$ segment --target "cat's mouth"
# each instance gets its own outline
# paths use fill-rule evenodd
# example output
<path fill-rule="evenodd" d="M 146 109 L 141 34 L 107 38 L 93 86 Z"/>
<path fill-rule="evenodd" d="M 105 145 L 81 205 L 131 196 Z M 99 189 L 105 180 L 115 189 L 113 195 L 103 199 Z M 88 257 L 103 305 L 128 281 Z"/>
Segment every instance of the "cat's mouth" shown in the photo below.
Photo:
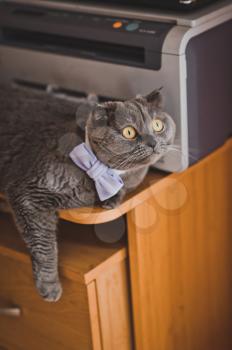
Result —
<path fill-rule="evenodd" d="M 156 147 L 155 147 L 148 156 L 145 157 L 141 162 L 141 163 L 149 165 L 152 165 L 162 158 L 168 151 L 168 149 L 163 147 L 162 148 Z"/>
<path fill-rule="evenodd" d="M 135 165 L 136 168 L 143 166 L 148 166 L 152 165 L 158 161 L 166 152 L 160 151 L 162 152 L 156 152 L 158 151 L 154 150 L 153 151 L 144 157 L 139 159 L 139 160 Z"/>

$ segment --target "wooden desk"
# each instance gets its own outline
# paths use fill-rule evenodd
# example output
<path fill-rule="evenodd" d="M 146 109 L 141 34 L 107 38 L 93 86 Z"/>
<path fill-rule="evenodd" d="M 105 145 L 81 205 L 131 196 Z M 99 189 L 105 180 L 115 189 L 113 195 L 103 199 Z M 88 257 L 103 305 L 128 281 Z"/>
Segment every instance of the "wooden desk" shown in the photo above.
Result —
<path fill-rule="evenodd" d="M 107 211 L 102 209 L 83 209 L 63 211 L 59 215 L 64 219 L 84 224 L 91 224 L 110 221 L 126 213 L 127 218 L 131 284 L 132 288 L 133 316 L 136 350 L 232 350 L 231 326 L 232 322 L 232 198 L 232 140 L 229 140 L 226 144 L 212 154 L 182 173 L 169 175 L 151 174 L 140 188 L 123 202 L 119 208 Z"/>
<path fill-rule="evenodd" d="M 83 224 L 95 224 L 110 221 L 125 214 L 127 218 L 129 261 L 134 332 L 136 350 L 232 350 L 232 304 L 231 300 L 232 290 L 232 147 L 232 139 L 226 144 L 209 156 L 182 173 L 169 175 L 160 173 L 150 173 L 138 190 L 125 199 L 119 208 L 111 210 L 107 210 L 92 208 L 86 208 L 61 211 L 59 216 L 65 220 Z"/>

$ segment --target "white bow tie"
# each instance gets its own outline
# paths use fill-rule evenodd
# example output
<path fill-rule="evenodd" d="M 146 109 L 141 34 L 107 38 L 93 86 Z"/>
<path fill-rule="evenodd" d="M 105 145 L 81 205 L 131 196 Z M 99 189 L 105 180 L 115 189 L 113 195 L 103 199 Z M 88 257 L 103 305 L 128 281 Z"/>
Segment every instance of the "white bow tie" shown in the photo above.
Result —
<path fill-rule="evenodd" d="M 103 201 L 112 197 L 117 194 L 124 185 L 123 181 L 116 171 L 110 168 L 97 159 L 95 155 L 90 148 L 86 143 L 81 143 L 73 149 L 70 153 L 70 157 L 75 164 L 87 173 L 87 174 L 95 183 L 96 190 L 101 201 Z"/>

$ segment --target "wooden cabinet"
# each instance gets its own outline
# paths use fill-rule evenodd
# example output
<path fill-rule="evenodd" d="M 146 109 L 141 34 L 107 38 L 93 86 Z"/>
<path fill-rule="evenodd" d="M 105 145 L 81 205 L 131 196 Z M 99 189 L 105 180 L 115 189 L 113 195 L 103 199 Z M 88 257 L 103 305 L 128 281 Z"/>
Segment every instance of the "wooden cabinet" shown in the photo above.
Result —
<path fill-rule="evenodd" d="M 60 264 L 60 271 L 64 292 L 60 301 L 54 304 L 45 302 L 38 296 L 33 283 L 30 260 L 23 243 L 9 215 L 0 213 L 0 311 L 15 308 L 20 311 L 20 315 L 14 316 L 0 315 L 0 348 L 11 350 L 38 350 L 42 349 L 69 350 L 112 350 L 116 349 L 125 350 L 132 350 L 131 326 L 128 279 L 127 272 L 127 251 L 122 242 L 116 245 L 108 245 L 100 242 L 94 235 L 94 227 L 77 225 L 61 221 L 59 238 Z"/>
<path fill-rule="evenodd" d="M 87 349 L 120 350 L 128 349 L 147 350 L 232 350 L 232 335 L 231 331 L 232 317 L 231 295 L 232 287 L 232 158 L 232 138 L 225 145 L 182 173 L 169 175 L 157 172 L 151 172 L 140 187 L 127 196 L 121 205 L 116 209 L 106 210 L 99 208 L 83 208 L 60 211 L 60 217 L 75 224 L 62 222 L 59 238 L 61 276 L 64 288 L 64 295 L 58 304 L 48 304 L 42 301 L 34 290 L 29 259 L 12 223 L 4 215 L 0 216 L 0 302 L 5 306 L 20 306 L 23 314 L 18 318 L 0 316 L 0 350 L 29 349 L 35 350 L 43 348 L 60 350 L 73 349 L 83 350 Z M 127 251 L 123 243 L 114 246 L 100 243 L 94 235 L 94 228 L 96 224 L 114 220 L 126 214 L 130 269 L 131 295 L 133 315 L 134 345 L 131 339 L 131 329 L 128 274 L 127 273 Z"/>
<path fill-rule="evenodd" d="M 123 214 L 127 214 L 128 247 L 129 253 L 135 345 L 135 350 L 232 350 L 232 305 L 231 301 L 232 287 L 232 138 L 227 143 L 183 172 L 169 175 L 156 172 L 151 172 L 146 178 L 143 184 L 126 198 L 119 208 L 107 211 L 96 208 L 86 208 L 61 211 L 60 215 L 67 220 L 79 223 L 87 224 L 112 220 Z"/>

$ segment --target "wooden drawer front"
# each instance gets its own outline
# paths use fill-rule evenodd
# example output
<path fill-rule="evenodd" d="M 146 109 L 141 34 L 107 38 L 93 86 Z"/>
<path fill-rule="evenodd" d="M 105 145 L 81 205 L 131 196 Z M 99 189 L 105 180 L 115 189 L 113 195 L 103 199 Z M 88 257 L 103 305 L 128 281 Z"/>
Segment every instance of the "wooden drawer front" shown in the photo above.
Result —
<path fill-rule="evenodd" d="M 91 325 L 93 338 L 94 350 L 131 350 L 134 348 L 132 339 L 130 310 L 129 295 L 129 288 L 127 268 L 125 260 L 111 266 L 88 285 L 88 291 L 90 307 Z"/>
<path fill-rule="evenodd" d="M 7 349 L 34 350 L 48 349 L 63 350 L 73 349 L 78 350 L 92 349 L 91 331 L 89 317 L 88 302 L 86 286 L 76 282 L 66 279 L 62 280 L 64 291 L 63 298 L 57 303 L 49 303 L 42 301 L 35 290 L 32 279 L 31 267 L 29 263 L 25 263 L 10 257 L 0 255 L 0 307 L 9 307 L 17 305 L 22 309 L 22 315 L 18 317 L 0 316 L 0 346 Z"/>
<path fill-rule="evenodd" d="M 60 221 L 59 259 L 61 280 L 63 288 L 63 295 L 57 303 L 50 303 L 43 301 L 37 293 L 33 282 L 31 264 L 27 251 L 12 221 L 11 217 L 4 214 L 0 215 L 0 310 L 17 306 L 21 309 L 21 315 L 17 317 L 8 316 L 0 314 L 0 349 L 15 350 L 39 350 L 43 349 L 56 350 L 133 350 L 132 342 L 130 308 L 129 283 L 127 267 L 127 252 L 123 243 L 114 246 L 105 244 L 96 239 L 93 226 L 76 225 Z"/>
<path fill-rule="evenodd" d="M 62 298 L 58 303 L 46 303 L 38 296 L 33 283 L 30 263 L 19 255 L 14 256 L 0 255 L 0 309 L 16 307 L 21 308 L 21 315 L 17 317 L 0 315 L 0 349 L 9 350 L 39 350 L 43 349 L 68 350 L 129 350 L 133 349 L 132 340 L 128 278 L 126 260 L 122 260 L 110 265 L 93 280 L 86 284 L 66 278 L 61 278 L 64 291 Z"/>

